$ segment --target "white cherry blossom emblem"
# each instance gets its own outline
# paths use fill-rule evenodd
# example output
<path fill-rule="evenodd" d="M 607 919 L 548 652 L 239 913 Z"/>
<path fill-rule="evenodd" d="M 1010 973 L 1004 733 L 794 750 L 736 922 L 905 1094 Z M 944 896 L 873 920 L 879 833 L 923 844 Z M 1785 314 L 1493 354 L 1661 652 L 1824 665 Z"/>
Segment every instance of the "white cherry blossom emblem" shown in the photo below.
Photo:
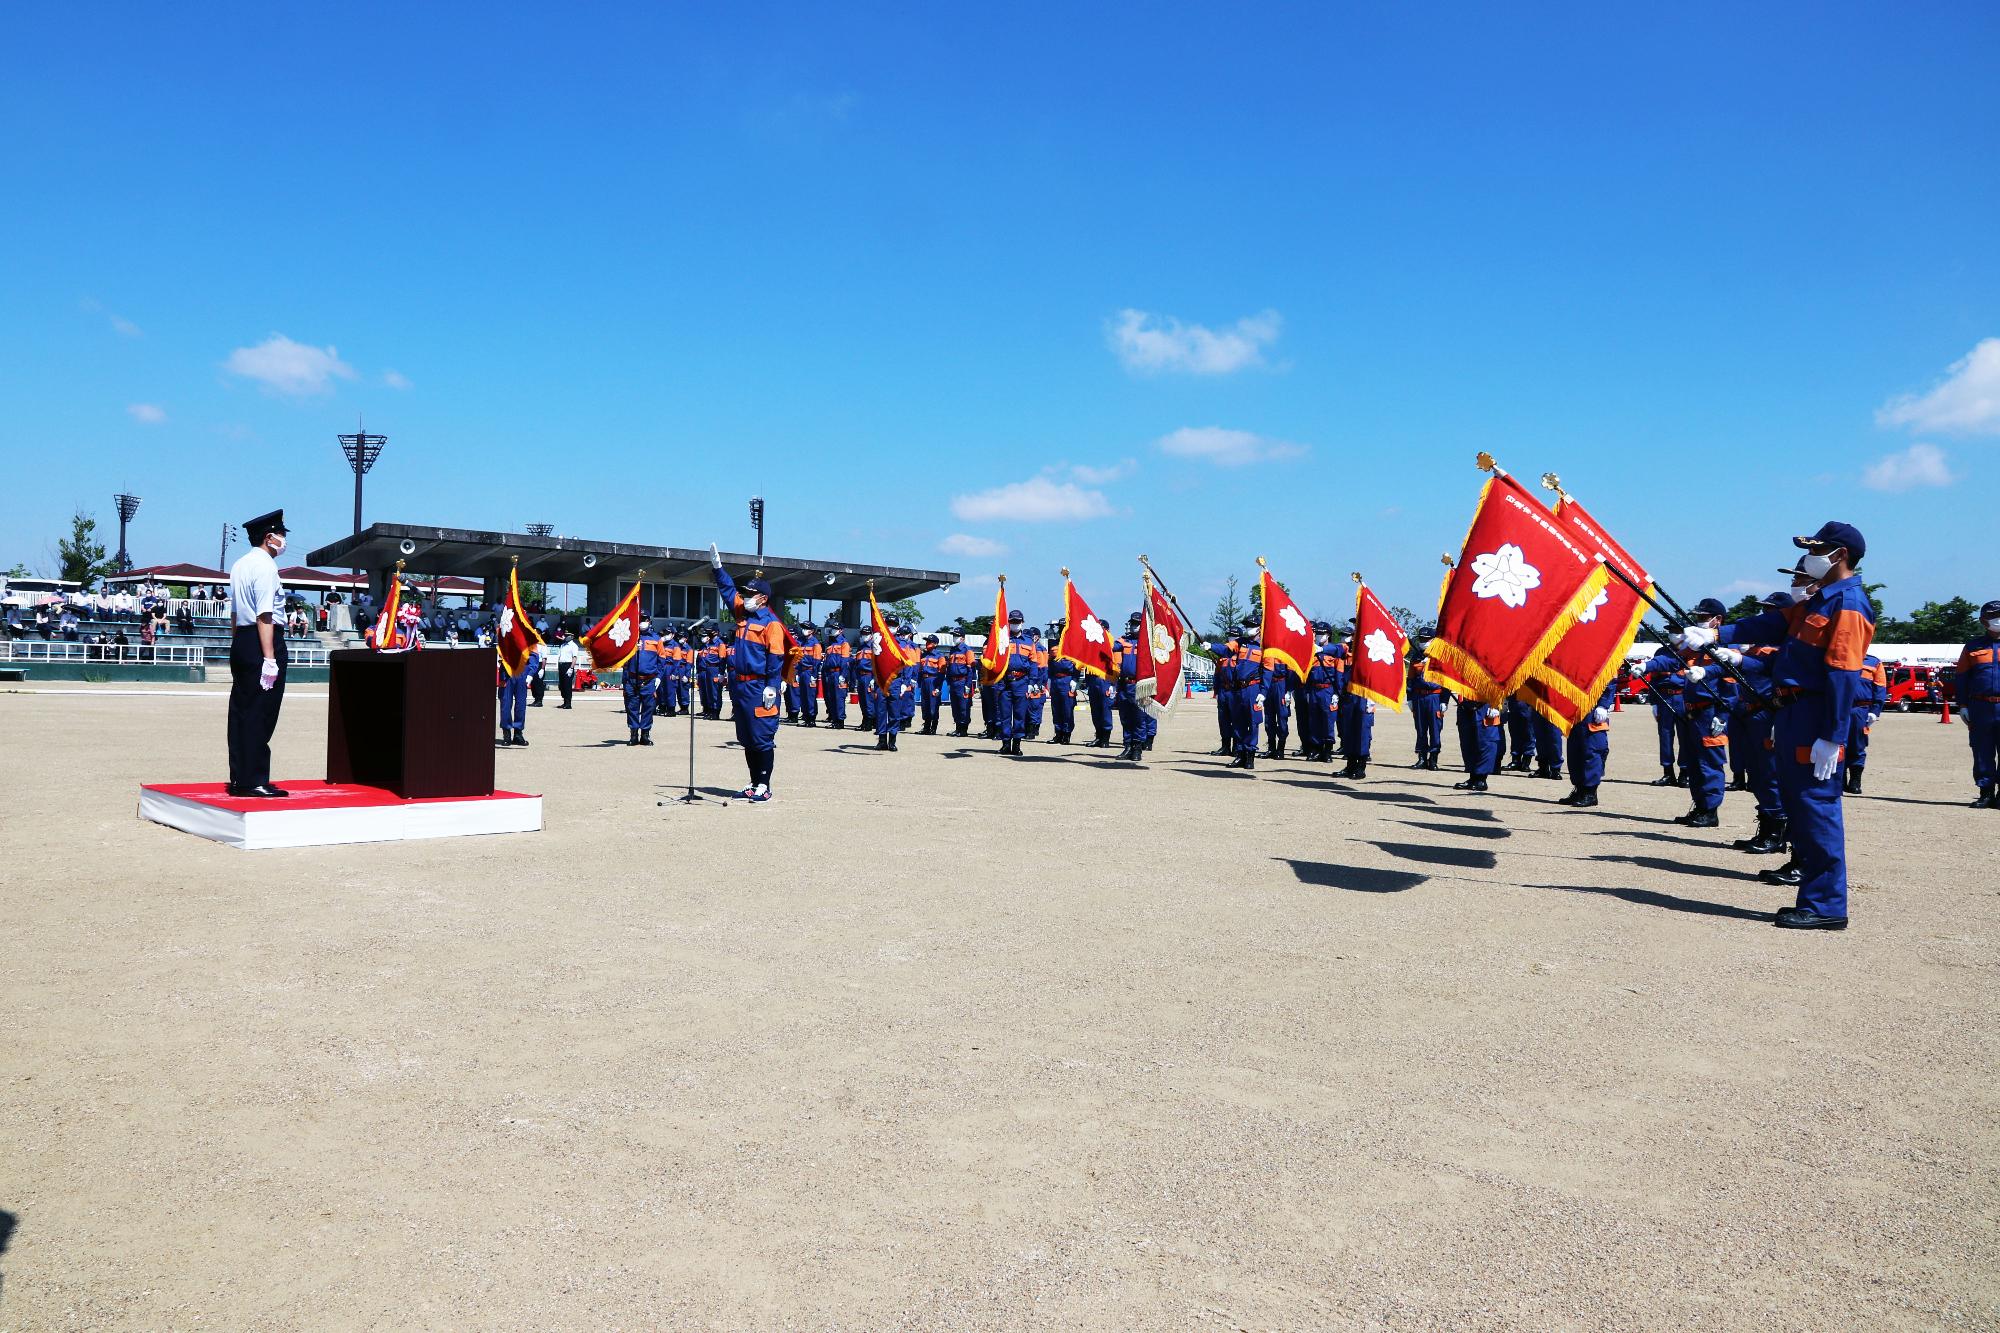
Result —
<path fill-rule="evenodd" d="M 1280 613 L 1280 618 L 1287 628 L 1296 634 L 1303 634 L 1307 632 L 1308 626 L 1301 613 L 1294 606 L 1285 606 Z"/>
<path fill-rule="evenodd" d="M 1155 623 L 1152 630 L 1151 641 L 1151 653 L 1155 662 L 1163 664 L 1171 659 L 1175 645 L 1173 637 L 1163 624 Z"/>
<path fill-rule="evenodd" d="M 498 627 L 499 636 L 504 638 L 510 635 L 513 631 L 515 623 L 515 617 L 511 607 L 503 607 L 499 618 Z"/>
<path fill-rule="evenodd" d="M 1080 628 L 1082 633 L 1086 640 L 1093 644 L 1102 644 L 1105 640 L 1105 632 L 1102 625 L 1094 618 L 1086 618 L 1082 622 Z"/>
<path fill-rule="evenodd" d="M 1364 639 L 1364 645 L 1369 661 L 1386 664 L 1395 661 L 1394 643 L 1381 628 L 1376 628 Z"/>
<path fill-rule="evenodd" d="M 1600 589 L 1593 601 L 1577 615 L 1577 623 L 1584 624 L 1594 622 L 1600 608 L 1607 604 L 1609 599 L 1608 589 Z"/>
<path fill-rule="evenodd" d="M 618 647 L 622 648 L 631 637 L 632 631 L 628 620 L 620 617 L 606 633 L 607 637 Z"/>
<path fill-rule="evenodd" d="M 1513 543 L 1503 543 L 1496 552 L 1481 554 L 1474 558 L 1472 565 L 1476 578 L 1473 588 L 1474 595 L 1482 599 L 1498 598 L 1506 606 L 1517 609 L 1525 605 L 1528 592 L 1540 586 L 1540 571 L 1526 562 L 1523 551 Z"/>

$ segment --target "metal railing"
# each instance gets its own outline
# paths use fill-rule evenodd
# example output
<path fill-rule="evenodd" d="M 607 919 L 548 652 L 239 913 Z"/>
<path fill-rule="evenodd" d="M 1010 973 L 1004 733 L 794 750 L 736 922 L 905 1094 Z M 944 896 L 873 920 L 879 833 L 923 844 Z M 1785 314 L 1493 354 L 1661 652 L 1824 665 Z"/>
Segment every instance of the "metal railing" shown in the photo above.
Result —
<path fill-rule="evenodd" d="M 208 661 L 227 661 L 227 645 L 212 648 L 202 644 L 96 644 L 79 641 L 0 638 L 0 663 L 23 663 L 162 664 L 192 666 Z M 316 667 L 327 665 L 327 649 L 319 644 L 287 640 L 288 660 L 291 666 Z"/>

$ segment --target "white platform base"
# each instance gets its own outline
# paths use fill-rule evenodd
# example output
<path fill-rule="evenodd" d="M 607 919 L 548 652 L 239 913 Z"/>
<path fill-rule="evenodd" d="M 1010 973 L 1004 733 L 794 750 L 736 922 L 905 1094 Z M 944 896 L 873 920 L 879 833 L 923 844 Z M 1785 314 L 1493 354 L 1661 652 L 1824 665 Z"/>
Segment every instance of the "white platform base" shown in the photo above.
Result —
<path fill-rule="evenodd" d="M 138 814 L 144 819 L 244 850 L 331 845 L 539 831 L 543 828 L 541 796 L 499 791 L 488 797 L 405 800 L 381 789 L 302 782 L 278 784 L 293 794 L 285 799 L 240 799 L 227 796 L 219 784 L 142 786 Z"/>

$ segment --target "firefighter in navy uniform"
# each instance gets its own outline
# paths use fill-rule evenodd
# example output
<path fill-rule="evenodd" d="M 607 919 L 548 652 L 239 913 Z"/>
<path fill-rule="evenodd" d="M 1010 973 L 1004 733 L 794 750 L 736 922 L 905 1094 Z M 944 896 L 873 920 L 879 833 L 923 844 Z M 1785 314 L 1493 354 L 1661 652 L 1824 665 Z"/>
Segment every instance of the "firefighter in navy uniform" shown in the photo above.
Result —
<path fill-rule="evenodd" d="M 1114 643 L 1114 698 L 1126 743 L 1118 758 L 1135 763 L 1151 748 L 1157 732 L 1157 722 L 1144 708 L 1139 699 L 1138 686 L 1146 658 L 1140 644 L 1143 633 L 1143 613 L 1135 613 L 1128 619 L 1127 632 Z"/>
<path fill-rule="evenodd" d="M 1488 792 L 1488 778 L 1499 770 L 1503 710 L 1496 706 L 1489 706 L 1470 696 L 1459 696 L 1456 721 L 1464 766 L 1467 773 L 1466 779 L 1454 785 L 1454 789 L 1478 792 Z"/>
<path fill-rule="evenodd" d="M 1410 655 L 1406 669 L 1406 697 L 1409 701 L 1415 730 L 1416 768 L 1436 771 L 1442 746 L 1442 731 L 1446 702 L 1445 690 L 1425 675 L 1422 648 L 1434 632 L 1431 626 L 1420 627 L 1410 646 Z"/>
<path fill-rule="evenodd" d="M 954 631 L 951 636 L 953 641 L 945 659 L 946 690 L 954 727 L 952 735 L 956 737 L 968 737 L 972 714 L 972 704 L 979 680 L 979 653 L 968 643 L 964 633 Z"/>
<path fill-rule="evenodd" d="M 838 730 L 846 728 L 847 698 L 852 667 L 852 654 L 849 644 L 837 624 L 830 620 L 823 630 L 825 640 L 820 660 L 821 693 L 825 704 L 829 728 Z"/>
<path fill-rule="evenodd" d="M 1660 763 L 1663 771 L 1662 777 L 1651 782 L 1652 786 L 1685 786 L 1686 777 L 1676 771 L 1676 748 L 1685 711 L 1682 696 L 1686 680 L 1677 673 L 1665 671 L 1655 673 L 1649 666 L 1641 671 L 1650 685 L 1649 690 L 1658 737 Z"/>
<path fill-rule="evenodd" d="M 1002 677 L 994 688 L 997 730 L 1001 745 L 1000 754 L 1019 756 L 1027 722 L 1029 692 L 1036 665 L 1033 646 L 1028 641 L 1023 627 L 1024 615 L 1018 610 L 1012 610 L 1007 618 L 1008 652 L 1002 668 Z"/>
<path fill-rule="evenodd" d="M 1558 800 L 1558 804 L 1579 808 L 1595 807 L 1598 803 L 1597 791 L 1602 782 L 1608 760 L 1610 719 L 1618 687 L 1615 679 L 1606 688 L 1590 712 L 1573 726 L 1566 742 L 1573 791 Z"/>
<path fill-rule="evenodd" d="M 1780 708 L 1774 724 L 1774 751 L 1792 848 L 1792 865 L 1760 875 L 1769 882 L 1797 886 L 1796 904 L 1775 914 L 1774 924 L 1782 928 L 1842 930 L 1848 926 L 1848 888 L 1842 803 L 1842 752 L 1863 665 L 1873 638 L 1876 618 L 1857 571 L 1867 549 L 1862 534 L 1853 525 L 1835 521 L 1793 542 L 1806 553 L 1800 565 L 1812 591 L 1804 602 L 1782 611 L 1770 610 L 1715 630 L 1693 625 L 1676 637 L 1683 649 L 1776 645 L 1769 669 Z"/>
<path fill-rule="evenodd" d="M 1723 668 L 1701 651 L 1692 651 L 1686 659 L 1665 651 L 1648 662 L 1648 672 L 1671 673 L 1681 684 L 1681 706 L 1678 729 L 1682 777 L 1691 794 L 1691 809 L 1674 821 L 1692 828 L 1717 828 L 1727 785 L 1727 731 L 1729 714 L 1736 698 L 1736 684 Z M 1726 609 L 1715 598 L 1704 598 L 1692 611 L 1698 625 L 1712 632 L 1719 626 Z"/>
<path fill-rule="evenodd" d="M 1878 721 L 1888 701 L 1887 673 L 1879 658 L 1871 654 L 1865 657 L 1860 676 L 1861 681 L 1847 736 L 1845 762 L 1845 794 L 1861 794 L 1869 739 L 1874 723 Z"/>
<path fill-rule="evenodd" d="M 1069 745 L 1075 726 L 1079 677 L 1083 674 L 1075 662 L 1056 654 L 1067 622 L 1059 618 L 1048 627 L 1048 641 L 1050 645 L 1049 668 L 1049 705 L 1052 716 L 1053 744 Z"/>
<path fill-rule="evenodd" d="M 926 635 L 917 668 L 918 700 L 923 720 L 920 735 L 936 735 L 940 719 L 942 699 L 947 669 L 947 658 L 936 635 Z"/>
<path fill-rule="evenodd" d="M 1967 727 L 1973 756 L 1972 775 L 1977 794 L 1970 807 L 1976 809 L 2000 809 L 2000 599 L 1984 603 L 1980 613 L 1984 634 L 1971 639 L 1963 648 L 1954 673 L 1954 687 L 1962 719 Z"/>
<path fill-rule="evenodd" d="M 1297 717 L 1301 757 L 1309 761 L 1328 762 L 1331 757 L 1337 694 L 1338 660 L 1333 651 L 1335 647 L 1330 623 L 1322 620 L 1313 622 L 1315 646 L 1305 679 L 1299 686 Z"/>
<path fill-rule="evenodd" d="M 621 670 L 621 682 L 628 725 L 628 746 L 653 745 L 650 732 L 654 719 L 660 678 L 665 668 L 667 647 L 664 641 L 653 634 L 650 617 L 642 614 L 639 629 L 639 646 Z"/>

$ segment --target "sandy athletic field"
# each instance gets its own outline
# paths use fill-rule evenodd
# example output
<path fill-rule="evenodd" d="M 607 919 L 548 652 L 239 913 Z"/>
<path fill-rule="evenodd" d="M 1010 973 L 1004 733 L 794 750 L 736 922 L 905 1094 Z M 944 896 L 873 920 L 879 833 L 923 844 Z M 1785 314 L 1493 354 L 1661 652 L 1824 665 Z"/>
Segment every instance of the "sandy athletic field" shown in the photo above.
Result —
<path fill-rule="evenodd" d="M 1970 811 L 1964 731 L 1895 715 L 1878 726 L 1867 797 L 1849 802 L 1856 927 L 1843 935 L 1778 933 L 1759 917 L 1791 901 L 1723 843 L 1749 829 L 1749 799 L 1731 794 L 1721 838 L 1672 826 L 1686 796 L 1638 785 L 1656 774 L 1650 715 L 1618 716 L 1604 808 L 1574 813 L 1547 803 L 1567 786 L 1508 775 L 1478 798 L 1409 768 L 1409 723 L 1384 716 L 1370 780 L 1353 785 L 1298 761 L 1226 773 L 1204 703 L 1177 716 L 1145 772 L 1041 744 L 1009 762 L 982 744 L 911 736 L 893 757 L 852 733 L 784 731 L 773 805 L 657 806 L 685 765 L 684 723 L 662 723 L 655 749 L 630 750 L 610 695 L 529 712 L 532 749 L 501 753 L 502 784 L 547 795 L 542 835 L 243 854 L 135 820 L 138 783 L 222 778 L 222 699 L 0 693 L 0 1204 L 16 1221 L 0 1262 L 0 1328 L 414 1327 L 1918 1329 L 2000 1326 L 2000 1143 L 1996 1143 L 2000 815 Z M 324 703 L 301 686 L 278 733 L 278 777 L 323 775 Z M 700 726 L 704 787 L 742 784 L 726 724 Z"/>

